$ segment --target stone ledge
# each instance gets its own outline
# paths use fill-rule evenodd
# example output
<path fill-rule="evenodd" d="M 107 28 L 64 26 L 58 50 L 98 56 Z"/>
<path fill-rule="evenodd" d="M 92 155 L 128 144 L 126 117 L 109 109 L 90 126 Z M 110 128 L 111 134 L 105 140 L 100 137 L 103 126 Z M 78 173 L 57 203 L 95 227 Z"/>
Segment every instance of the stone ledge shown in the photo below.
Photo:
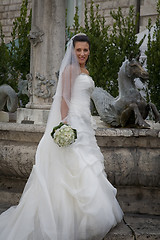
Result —
<path fill-rule="evenodd" d="M 99 127 L 98 129 L 97 127 L 96 134 L 98 136 L 114 136 L 123 137 L 121 136 L 128 137 L 132 137 L 130 136 L 139 137 L 149 136 L 154 137 L 160 137 L 159 135 L 160 131 L 160 130 L 156 129 L 137 129 L 131 128 L 133 129 L 122 128 L 124 129 L 118 128 L 105 128 Z"/>
<path fill-rule="evenodd" d="M 3 130 L 19 132 L 21 131 L 22 132 L 39 132 L 44 133 L 45 127 L 45 125 L 41 125 L 27 124 L 11 123 L 4 123 L 0 122 L 0 131 Z"/>
<path fill-rule="evenodd" d="M 130 136 L 139 137 L 149 136 L 154 137 L 159 137 L 160 139 L 160 129 L 144 129 L 126 128 L 110 128 L 105 125 L 105 123 L 99 122 L 98 122 L 96 132 L 96 136 L 110 136 L 123 137 L 121 136 L 128 137 L 132 137 Z M 0 130 L 5 130 L 10 131 L 14 130 L 15 131 L 19 131 L 26 132 L 24 131 L 31 132 L 39 132 L 44 133 L 45 129 L 45 124 L 43 125 L 33 124 L 29 124 L 11 123 L 4 123 L 0 122 Z M 96 121 L 99 121 L 97 119 L 96 117 Z"/>

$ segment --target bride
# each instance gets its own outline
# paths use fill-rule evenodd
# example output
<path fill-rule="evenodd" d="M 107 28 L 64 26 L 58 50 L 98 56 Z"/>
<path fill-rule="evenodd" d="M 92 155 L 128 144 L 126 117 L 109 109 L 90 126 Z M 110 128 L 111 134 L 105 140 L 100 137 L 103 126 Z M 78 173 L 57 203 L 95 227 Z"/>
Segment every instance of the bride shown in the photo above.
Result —
<path fill-rule="evenodd" d="M 44 135 L 39 144 L 37 149 L 35 163 L 19 203 L 17 206 L 12 207 L 0 215 L 0 240 L 101 240 L 111 228 L 123 219 L 123 213 L 116 199 L 116 190 L 107 179 L 104 169 L 104 158 L 97 144 L 92 124 L 90 109 L 90 96 L 94 88 L 94 83 L 85 66 L 89 56 L 90 50 L 90 43 L 88 37 L 84 34 L 77 34 L 70 40 L 60 69 L 59 80 Z M 52 128 L 56 126 L 61 122 L 67 123 L 73 128 L 77 130 L 77 138 L 75 142 L 67 147 L 59 147 L 52 139 L 51 134 Z"/>

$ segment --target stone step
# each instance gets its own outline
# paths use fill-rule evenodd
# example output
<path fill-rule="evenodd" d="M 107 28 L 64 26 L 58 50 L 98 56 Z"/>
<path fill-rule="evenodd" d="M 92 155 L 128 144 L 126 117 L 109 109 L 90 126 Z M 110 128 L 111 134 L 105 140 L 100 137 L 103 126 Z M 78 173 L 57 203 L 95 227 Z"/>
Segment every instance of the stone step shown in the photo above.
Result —
<path fill-rule="evenodd" d="M 126 187 L 118 187 L 117 199 L 120 204 L 120 205 L 124 212 L 131 213 L 145 214 L 154 215 L 160 215 L 160 200 L 159 202 L 160 196 L 160 189 L 156 188 L 137 188 L 130 186 Z M 16 205 L 19 201 L 23 191 L 25 185 L 25 181 L 21 182 L 15 181 L 17 182 L 12 181 L 12 185 L 10 184 L 8 189 L 7 187 L 7 183 L 4 189 L 4 186 L 0 186 L 0 203 L 2 203 L 10 205 Z"/>
<path fill-rule="evenodd" d="M 160 238 L 160 216 L 149 215 L 133 214 L 125 214 L 124 219 L 124 220 L 109 232 L 104 239 L 105 240 L 154 240 L 159 240 Z M 11 206 L 7 204 L 0 204 L 0 214 Z"/>
<path fill-rule="evenodd" d="M 124 221 L 117 226 L 113 229 L 110 232 L 104 239 L 105 240 L 122 240 L 120 239 L 127 240 L 156 240 L 160 239 L 160 216 L 135 214 L 125 214 L 124 217 Z"/>
<path fill-rule="evenodd" d="M 12 205 L 10 205 L 6 203 L 0 203 L 0 214 L 10 207 Z"/>
<path fill-rule="evenodd" d="M 140 187 L 138 188 L 130 186 L 125 186 L 127 187 L 118 187 L 117 198 L 120 205 L 124 212 L 131 213 L 143 214 L 156 215 L 160 215 L 160 204 L 159 200 L 160 196 L 160 189 L 156 188 L 144 188 Z M 0 203 L 11 205 L 16 205 L 19 201 L 23 191 L 26 181 L 26 180 L 22 181 L 19 179 L 20 180 L 15 180 L 9 181 L 9 180 L 5 178 L 4 180 L 0 179 Z"/>

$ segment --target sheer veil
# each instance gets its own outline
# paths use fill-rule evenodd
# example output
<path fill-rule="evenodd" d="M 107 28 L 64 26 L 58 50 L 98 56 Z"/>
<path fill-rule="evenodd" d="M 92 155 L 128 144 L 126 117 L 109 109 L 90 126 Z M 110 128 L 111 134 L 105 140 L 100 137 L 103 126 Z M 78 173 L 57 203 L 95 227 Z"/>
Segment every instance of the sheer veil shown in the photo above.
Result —
<path fill-rule="evenodd" d="M 74 82 L 76 78 L 81 72 L 79 64 L 74 50 L 73 41 L 74 37 L 80 35 L 87 35 L 83 33 L 78 33 L 70 39 L 67 45 L 67 49 L 63 59 L 61 65 L 59 73 L 59 77 L 57 86 L 56 93 L 53 98 L 53 102 L 50 111 L 46 127 L 45 134 L 49 134 L 52 131 L 53 127 L 57 125 L 63 120 L 61 116 L 61 101 L 63 97 L 68 107 L 69 108 L 71 93 Z"/>

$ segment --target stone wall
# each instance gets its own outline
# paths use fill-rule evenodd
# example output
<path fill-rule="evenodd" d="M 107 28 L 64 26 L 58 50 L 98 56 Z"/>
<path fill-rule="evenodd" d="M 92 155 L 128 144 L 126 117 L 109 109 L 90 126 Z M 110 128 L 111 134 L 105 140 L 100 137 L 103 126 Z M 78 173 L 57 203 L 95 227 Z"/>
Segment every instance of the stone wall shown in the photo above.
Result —
<path fill-rule="evenodd" d="M 11 35 L 13 24 L 14 19 L 20 15 L 20 11 L 22 2 L 22 0 L 0 0 L 0 21 L 2 25 L 3 29 L 3 32 L 5 36 L 5 43 L 9 43 L 11 39 Z M 29 4 L 28 5 L 28 9 L 32 8 L 31 7 L 31 4 L 32 0 L 28 0 Z M 28 12 L 29 14 L 29 11 Z"/>
<path fill-rule="evenodd" d="M 110 11 L 117 11 L 120 6 L 124 15 L 127 15 L 129 11 L 129 7 L 132 5 L 135 6 L 135 10 L 137 6 L 137 0 L 94 0 L 95 5 L 98 4 L 99 4 L 100 11 L 102 15 L 104 15 L 106 22 L 108 25 L 112 25 L 113 24 L 113 20 L 111 16 L 110 15 Z M 156 19 L 157 13 L 156 9 L 157 3 L 157 1 L 155 0 L 152 1 L 148 0 L 141 0 L 140 11 L 140 32 L 147 28 L 146 27 L 148 22 L 148 21 L 149 16 L 152 20 L 154 24 Z M 88 5 L 89 5 L 91 1 L 89 0 L 88 1 Z"/>
<path fill-rule="evenodd" d="M 155 0 L 149 1 L 151 0 L 141 0 L 142 4 L 141 5 L 141 19 L 140 21 L 141 27 L 140 29 L 141 31 L 145 29 L 145 25 L 146 27 L 148 23 L 148 17 L 149 19 L 150 17 L 155 24 L 157 13 L 156 7 L 157 5 L 157 1 Z"/>

